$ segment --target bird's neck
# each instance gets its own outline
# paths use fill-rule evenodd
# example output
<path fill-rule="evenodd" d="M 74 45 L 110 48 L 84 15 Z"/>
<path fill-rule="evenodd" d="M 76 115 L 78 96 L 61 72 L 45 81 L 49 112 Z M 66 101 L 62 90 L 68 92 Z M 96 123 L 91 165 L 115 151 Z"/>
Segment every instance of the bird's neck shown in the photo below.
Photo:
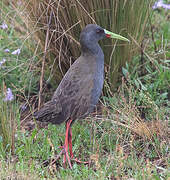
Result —
<path fill-rule="evenodd" d="M 84 56 L 103 56 L 103 52 L 99 44 L 98 43 L 92 44 L 94 43 L 90 44 L 90 43 L 87 45 L 82 45 L 81 48 L 81 55 Z"/>

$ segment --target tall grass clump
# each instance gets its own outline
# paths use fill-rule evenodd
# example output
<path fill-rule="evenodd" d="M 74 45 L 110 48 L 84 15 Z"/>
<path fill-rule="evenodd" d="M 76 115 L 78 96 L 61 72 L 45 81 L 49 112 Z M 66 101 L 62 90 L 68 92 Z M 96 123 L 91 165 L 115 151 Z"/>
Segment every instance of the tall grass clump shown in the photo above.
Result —
<path fill-rule="evenodd" d="M 10 89 L 7 90 L 5 87 L 2 89 L 0 89 L 0 146 L 1 158 L 5 158 L 7 153 L 11 153 L 14 154 L 15 148 L 15 134 L 17 126 L 17 120 L 19 120 L 19 116 L 18 107 L 16 103 L 12 102 L 14 97 Z"/>
<path fill-rule="evenodd" d="M 121 0 L 117 1 L 104 1 L 106 0 L 98 1 L 97 0 L 91 1 L 76 0 L 70 1 L 71 0 L 56 1 L 52 0 L 48 1 L 20 0 L 10 4 L 18 14 L 24 23 L 25 26 L 30 33 L 35 35 L 35 39 L 40 43 L 44 55 L 41 60 L 41 79 L 40 86 L 42 86 L 42 79 L 46 79 L 50 84 L 57 85 L 69 67 L 76 59 L 80 54 L 79 34 L 84 26 L 90 23 L 96 23 L 109 30 L 123 35 L 131 40 L 130 44 L 119 41 L 107 40 L 101 43 L 105 56 L 105 69 L 108 85 L 113 89 L 121 71 L 121 66 L 125 64 L 126 61 L 130 61 L 133 55 L 135 55 L 141 48 L 136 46 L 133 40 L 137 41 L 140 44 L 143 38 L 146 23 L 150 14 L 150 8 L 153 2 L 154 1 L 125 1 Z"/>

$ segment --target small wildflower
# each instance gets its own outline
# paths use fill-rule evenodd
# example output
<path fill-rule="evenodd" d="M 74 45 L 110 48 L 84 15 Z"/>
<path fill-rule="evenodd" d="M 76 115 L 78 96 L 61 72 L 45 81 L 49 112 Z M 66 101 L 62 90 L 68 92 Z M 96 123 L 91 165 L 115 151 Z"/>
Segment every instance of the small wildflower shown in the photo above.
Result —
<path fill-rule="evenodd" d="M 6 97 L 5 95 L 4 101 L 11 101 L 15 98 L 14 97 L 12 93 L 12 91 L 9 87 L 6 92 Z"/>
<path fill-rule="evenodd" d="M 15 50 L 10 54 L 15 55 L 19 55 L 21 51 L 22 50 L 18 49 L 16 50 Z"/>
<path fill-rule="evenodd" d="M 170 9 L 170 4 L 165 4 L 164 5 L 163 0 L 160 0 L 156 2 L 155 3 L 152 7 L 154 9 L 161 8 L 161 7 L 165 9 Z"/>
<path fill-rule="evenodd" d="M 0 24 L 0 28 L 3 29 L 7 29 L 8 28 L 7 24 L 3 23 L 1 26 Z"/>
<path fill-rule="evenodd" d="M 11 51 L 9 49 L 5 49 L 5 50 L 3 51 L 7 53 Z"/>
<path fill-rule="evenodd" d="M 6 59 L 4 57 L 1 62 L 0 60 L 0 68 L 6 61 Z"/>
<path fill-rule="evenodd" d="M 162 4 L 162 8 L 166 9 L 170 9 L 170 4 Z"/>

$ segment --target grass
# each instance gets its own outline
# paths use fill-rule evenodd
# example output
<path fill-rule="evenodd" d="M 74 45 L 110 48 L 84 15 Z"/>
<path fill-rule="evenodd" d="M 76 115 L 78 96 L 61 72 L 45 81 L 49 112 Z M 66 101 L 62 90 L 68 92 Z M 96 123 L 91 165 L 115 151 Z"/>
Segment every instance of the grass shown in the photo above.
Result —
<path fill-rule="evenodd" d="M 73 164 L 73 170 L 62 168 L 62 159 L 53 166 L 48 163 L 60 152 L 56 149 L 60 144 L 60 140 L 64 142 L 64 125 L 60 127 L 49 125 L 48 129 L 34 130 L 29 136 L 27 133 L 18 131 L 16 143 L 15 156 L 8 155 L 8 160 L 9 164 L 7 165 L 5 157 L 1 157 L 1 165 L 4 166 L 10 170 L 11 166 L 15 166 L 12 168 L 16 173 L 23 174 L 28 177 L 30 173 L 41 179 L 45 178 L 48 179 L 54 178 L 59 179 L 65 179 L 69 178 L 74 179 L 99 179 L 97 178 L 105 179 L 106 177 L 110 178 L 120 178 L 124 179 L 132 177 L 136 179 L 149 179 L 154 177 L 161 178 L 159 177 L 166 178 L 168 173 L 167 169 L 168 161 L 166 158 L 167 154 L 167 145 L 165 141 L 161 142 L 156 136 L 154 140 L 150 140 L 144 139 L 132 133 L 125 128 L 116 125 L 115 120 L 108 120 L 104 119 L 101 121 L 95 122 L 93 130 L 91 126 L 93 120 L 89 119 L 89 121 L 77 123 L 73 126 L 73 140 L 75 156 L 85 160 L 87 159 L 91 161 L 90 166 Z M 92 132 L 93 136 L 90 142 L 90 131 Z M 54 147 L 55 153 L 53 150 Z"/>
<path fill-rule="evenodd" d="M 37 92 L 37 69 L 38 59 L 41 55 L 38 50 L 39 46 L 33 41 L 29 41 L 26 34 L 22 35 L 8 23 L 9 28 L 5 30 L 0 29 L 0 58 L 6 58 L 7 60 L 0 68 L 0 124 L 6 126 L 2 133 L 3 127 L 0 128 L 0 179 L 58 179 L 142 179 L 169 179 L 169 173 L 168 168 L 169 160 L 168 137 L 169 109 L 169 90 L 170 82 L 169 59 L 170 55 L 168 51 L 169 44 L 169 23 L 166 19 L 169 13 L 164 11 L 159 12 L 155 11 L 148 25 L 148 30 L 145 34 L 145 40 L 140 52 L 132 59 L 131 63 L 127 63 L 122 69 L 122 80 L 119 81 L 119 88 L 113 94 L 105 82 L 105 87 L 107 90 L 107 96 L 102 97 L 101 105 L 102 116 L 93 116 L 89 117 L 85 120 L 79 120 L 73 126 L 73 151 L 76 157 L 82 160 L 90 160 L 90 165 L 78 164 L 74 162 L 72 171 L 68 167 L 64 169 L 62 163 L 62 158 L 52 165 L 51 162 L 60 152 L 59 146 L 64 142 L 65 125 L 55 126 L 50 124 L 44 128 L 38 128 L 37 126 L 31 131 L 26 130 L 22 125 L 20 119 L 19 105 L 26 101 L 32 106 L 31 99 Z M 15 101 L 8 102 L 4 103 L 5 90 L 10 87 L 15 97 Z M 11 52 L 19 48 L 22 50 L 19 55 L 12 55 Z M 4 53 L 5 48 L 10 48 L 10 53 Z M 3 15 L 0 22 L 7 21 Z M 12 139 L 16 141 L 12 149 Z M 3 11 L 12 13 L 9 9 Z M 14 120 L 14 126 L 10 125 Z M 138 47 L 140 45 L 134 41 Z M 35 47 L 36 51 L 31 50 Z M 6 139 L 3 135 L 6 135 Z"/>

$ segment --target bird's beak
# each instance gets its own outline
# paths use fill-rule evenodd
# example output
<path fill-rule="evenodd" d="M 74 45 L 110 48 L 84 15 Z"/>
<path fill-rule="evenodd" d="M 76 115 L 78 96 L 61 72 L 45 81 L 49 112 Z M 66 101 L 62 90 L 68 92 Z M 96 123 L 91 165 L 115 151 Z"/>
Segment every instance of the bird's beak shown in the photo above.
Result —
<path fill-rule="evenodd" d="M 106 35 L 106 37 L 111 38 L 117 39 L 130 42 L 128 39 L 122 36 L 111 32 L 105 29 L 104 30 L 104 31 Z"/>

